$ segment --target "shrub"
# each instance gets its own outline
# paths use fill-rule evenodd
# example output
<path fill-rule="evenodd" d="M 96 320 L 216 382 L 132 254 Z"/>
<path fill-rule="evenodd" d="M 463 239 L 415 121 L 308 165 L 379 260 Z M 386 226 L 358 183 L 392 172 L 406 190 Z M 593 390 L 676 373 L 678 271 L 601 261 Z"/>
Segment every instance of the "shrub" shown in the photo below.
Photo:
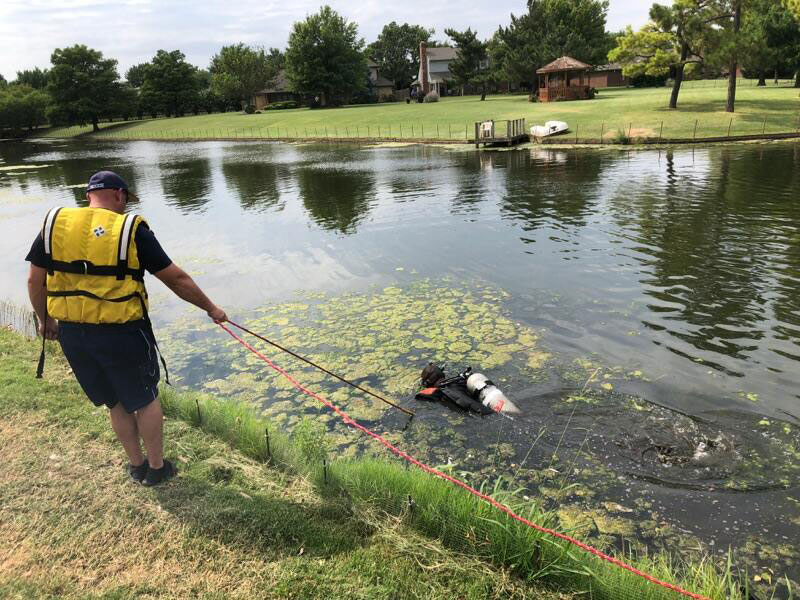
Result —
<path fill-rule="evenodd" d="M 266 106 L 264 110 L 272 110 L 291 109 L 298 108 L 299 104 L 295 101 L 284 101 L 278 102 L 271 103 Z"/>
<path fill-rule="evenodd" d="M 614 138 L 614 142 L 618 144 L 625 145 L 631 145 L 631 137 L 622 129 L 618 129 L 617 133 Z"/>
<path fill-rule="evenodd" d="M 247 114 L 254 114 L 256 109 L 254 105 L 253 104 L 249 104 L 245 107 L 244 112 Z"/>
<path fill-rule="evenodd" d="M 432 91 L 425 95 L 423 102 L 425 103 L 429 103 L 438 102 L 440 98 L 439 94 L 434 91 Z"/>

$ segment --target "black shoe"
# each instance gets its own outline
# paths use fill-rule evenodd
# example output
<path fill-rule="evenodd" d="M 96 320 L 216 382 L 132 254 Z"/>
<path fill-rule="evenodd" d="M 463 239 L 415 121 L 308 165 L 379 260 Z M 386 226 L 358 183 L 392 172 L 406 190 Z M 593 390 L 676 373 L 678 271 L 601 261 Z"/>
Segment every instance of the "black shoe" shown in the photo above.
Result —
<path fill-rule="evenodd" d="M 130 477 L 134 482 L 138 483 L 142 483 L 146 476 L 149 468 L 148 462 L 146 458 L 142 465 L 136 466 L 128 464 L 128 473 Z"/>
<path fill-rule="evenodd" d="M 177 474 L 177 470 L 171 462 L 165 459 L 163 462 L 163 466 L 159 469 L 155 469 L 151 467 L 148 468 L 147 473 L 142 482 L 143 486 L 155 486 L 169 479 Z"/>

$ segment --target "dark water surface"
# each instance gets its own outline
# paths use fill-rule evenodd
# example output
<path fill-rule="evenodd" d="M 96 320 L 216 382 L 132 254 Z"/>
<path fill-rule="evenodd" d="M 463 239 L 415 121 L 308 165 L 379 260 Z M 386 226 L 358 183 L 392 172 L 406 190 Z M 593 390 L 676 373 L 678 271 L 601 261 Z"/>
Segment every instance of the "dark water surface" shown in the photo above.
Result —
<path fill-rule="evenodd" d="M 403 439 L 409 446 L 477 474 L 497 473 L 528 458 L 524 481 L 551 490 L 538 473 L 556 448 L 565 456 L 555 470 L 585 483 L 588 492 L 571 497 L 562 517 L 586 536 L 637 538 L 666 545 L 695 536 L 707 551 L 736 546 L 752 568 L 770 567 L 798 579 L 800 524 L 800 450 L 796 425 L 800 422 L 800 145 L 752 145 L 666 151 L 598 152 L 531 149 L 491 152 L 425 147 L 364 147 L 238 143 L 77 143 L 56 141 L 0 144 L 0 298 L 25 301 L 23 258 L 49 206 L 81 204 L 88 175 L 102 167 L 122 173 L 143 200 L 133 209 L 146 217 L 172 259 L 186 268 L 229 315 L 253 320 L 280 338 L 308 340 L 317 328 L 323 333 L 305 349 L 344 369 L 362 369 L 362 380 L 387 391 L 420 411 L 420 428 Z M 267 411 L 307 413 L 289 393 L 271 395 L 266 380 L 213 330 L 150 278 L 155 320 L 167 334 L 166 352 L 186 384 L 237 394 L 262 385 L 252 399 Z M 484 368 L 527 413 L 515 422 L 442 415 L 443 407 L 413 405 L 413 377 L 429 357 Z M 386 430 L 399 430 L 403 421 L 381 409 L 361 416 Z M 414 334 L 392 350 L 382 318 Z M 528 448 L 542 426 L 548 430 L 532 454 Z M 396 315 L 415 306 L 417 320 Z"/>

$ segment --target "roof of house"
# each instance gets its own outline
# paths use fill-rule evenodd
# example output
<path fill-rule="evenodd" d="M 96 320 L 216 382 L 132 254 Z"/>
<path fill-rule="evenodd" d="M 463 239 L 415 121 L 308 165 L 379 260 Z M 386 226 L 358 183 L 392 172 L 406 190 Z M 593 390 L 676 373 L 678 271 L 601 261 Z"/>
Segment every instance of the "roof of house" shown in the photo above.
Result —
<path fill-rule="evenodd" d="M 368 58 L 367 63 L 368 68 L 376 68 L 380 66 L 377 63 L 370 59 L 369 60 Z"/>
<path fill-rule="evenodd" d="M 258 94 L 262 94 L 273 93 L 288 92 L 290 91 L 288 79 L 285 70 L 280 70 L 267 88 L 266 88 L 255 93 Z"/>
<path fill-rule="evenodd" d="M 590 65 L 587 64 L 567 56 L 562 56 L 549 64 L 537 70 L 537 74 L 541 74 L 553 72 L 576 70 L 582 70 L 591 69 Z"/>
<path fill-rule="evenodd" d="M 426 52 L 430 61 L 441 60 L 451 60 L 455 59 L 458 51 L 458 48 L 442 47 L 429 47 Z"/>

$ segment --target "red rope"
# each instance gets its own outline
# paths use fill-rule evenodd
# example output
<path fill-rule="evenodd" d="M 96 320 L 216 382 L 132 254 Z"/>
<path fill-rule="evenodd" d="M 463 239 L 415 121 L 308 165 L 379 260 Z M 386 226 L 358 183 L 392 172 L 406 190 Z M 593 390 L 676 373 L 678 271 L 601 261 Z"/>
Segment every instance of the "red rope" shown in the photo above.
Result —
<path fill-rule="evenodd" d="M 566 541 L 598 557 L 647 580 L 652 583 L 658 585 L 695 600 L 710 600 L 709 598 L 683 589 L 676 585 L 662 581 L 620 560 L 565 534 L 541 526 L 517 514 L 513 510 L 489 496 L 484 494 L 460 480 L 423 463 L 393 445 L 387 440 L 353 420 L 349 415 L 328 400 L 304 387 L 287 372 L 258 351 L 220 322 L 219 326 L 238 342 L 287 379 L 300 391 L 322 403 L 339 415 L 345 424 L 355 428 L 376 440 L 396 455 L 427 472 L 466 490 L 516 520 L 543 533 Z M 232 325 L 239 327 L 235 322 L 229 321 Z"/>

